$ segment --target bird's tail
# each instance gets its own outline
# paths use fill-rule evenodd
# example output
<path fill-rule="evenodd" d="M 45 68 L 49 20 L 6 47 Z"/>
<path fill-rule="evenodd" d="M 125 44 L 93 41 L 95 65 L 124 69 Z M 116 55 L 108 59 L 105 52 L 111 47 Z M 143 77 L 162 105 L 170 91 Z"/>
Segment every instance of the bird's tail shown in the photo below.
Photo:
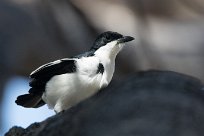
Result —
<path fill-rule="evenodd" d="M 45 103 L 42 99 L 42 95 L 38 94 L 34 94 L 30 93 L 32 94 L 26 94 L 18 96 L 16 101 L 15 102 L 16 104 L 27 108 L 37 108 L 44 105 Z"/>

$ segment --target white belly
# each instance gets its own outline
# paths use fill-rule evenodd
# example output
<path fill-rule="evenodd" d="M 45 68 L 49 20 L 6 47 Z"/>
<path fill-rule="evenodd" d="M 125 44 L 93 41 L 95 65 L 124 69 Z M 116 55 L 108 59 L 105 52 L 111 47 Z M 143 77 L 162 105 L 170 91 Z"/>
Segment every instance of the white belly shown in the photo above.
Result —
<path fill-rule="evenodd" d="M 102 76 L 101 74 L 97 74 L 96 76 L 92 77 L 88 77 L 84 75 L 77 75 L 76 73 L 72 73 L 70 74 L 66 74 L 54 76 L 47 84 L 45 93 L 43 95 L 43 100 L 48 104 L 49 108 L 54 108 L 56 112 L 61 112 L 59 111 L 65 110 L 96 93 L 100 88 L 100 83 Z"/>

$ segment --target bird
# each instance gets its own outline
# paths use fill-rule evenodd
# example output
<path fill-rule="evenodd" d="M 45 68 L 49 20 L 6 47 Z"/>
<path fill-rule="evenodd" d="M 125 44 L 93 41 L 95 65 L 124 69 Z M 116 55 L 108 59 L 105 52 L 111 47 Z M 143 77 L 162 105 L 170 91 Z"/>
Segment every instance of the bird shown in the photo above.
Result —
<path fill-rule="evenodd" d="M 112 79 L 115 69 L 115 60 L 117 55 L 128 42 L 134 40 L 134 38 L 130 36 L 124 36 L 117 32 L 107 31 L 100 34 L 93 43 L 92 47 L 86 52 L 69 58 L 65 58 L 44 64 L 32 72 L 29 77 L 31 79 L 29 83 L 30 88 L 27 94 L 24 94 L 17 97 L 15 103 L 26 108 L 37 108 L 47 104 L 49 109 L 54 109 L 55 112 L 58 113 L 66 110 L 97 93 L 101 89 L 108 86 Z"/>

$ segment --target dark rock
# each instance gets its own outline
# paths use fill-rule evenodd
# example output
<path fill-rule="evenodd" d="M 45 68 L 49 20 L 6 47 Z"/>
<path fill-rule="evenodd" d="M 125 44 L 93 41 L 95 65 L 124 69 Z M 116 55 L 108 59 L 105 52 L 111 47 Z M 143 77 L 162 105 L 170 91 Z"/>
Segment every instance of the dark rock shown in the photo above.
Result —
<path fill-rule="evenodd" d="M 25 136 L 81 136 L 151 136 L 202 136 L 204 132 L 204 101 L 203 84 L 198 80 L 192 77 L 173 72 L 151 71 L 146 72 L 141 72 L 134 75 L 122 82 L 113 84 L 96 95 L 89 99 L 62 113 L 60 113 L 40 123 L 34 124 L 25 129 L 14 127 L 5 135 L 7 136 L 12 136 L 14 135 Z"/>
<path fill-rule="evenodd" d="M 15 127 L 12 127 L 6 135 L 9 136 L 21 136 L 25 134 L 26 132 L 24 131 L 26 130 L 21 127 L 13 126 Z"/>

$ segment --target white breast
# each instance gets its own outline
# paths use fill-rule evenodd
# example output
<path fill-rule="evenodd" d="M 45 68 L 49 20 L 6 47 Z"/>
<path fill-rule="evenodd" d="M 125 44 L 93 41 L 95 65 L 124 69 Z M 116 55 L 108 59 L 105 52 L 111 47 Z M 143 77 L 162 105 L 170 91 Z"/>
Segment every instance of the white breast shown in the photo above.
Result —
<path fill-rule="evenodd" d="M 114 69 L 114 64 L 110 66 L 110 63 L 106 63 L 102 62 L 101 61 L 98 57 L 89 57 L 85 58 L 77 59 L 76 65 L 77 69 L 78 70 L 74 73 L 70 73 L 59 75 L 54 76 L 46 85 L 46 90 L 44 94 L 43 95 L 43 100 L 47 103 L 50 108 L 54 108 L 56 112 L 61 112 L 59 111 L 65 110 L 85 99 L 91 96 L 101 89 L 100 88 L 107 86 L 111 80 L 113 75 Z M 105 70 L 103 74 L 99 73 L 97 73 L 99 63 L 103 64 Z"/>

